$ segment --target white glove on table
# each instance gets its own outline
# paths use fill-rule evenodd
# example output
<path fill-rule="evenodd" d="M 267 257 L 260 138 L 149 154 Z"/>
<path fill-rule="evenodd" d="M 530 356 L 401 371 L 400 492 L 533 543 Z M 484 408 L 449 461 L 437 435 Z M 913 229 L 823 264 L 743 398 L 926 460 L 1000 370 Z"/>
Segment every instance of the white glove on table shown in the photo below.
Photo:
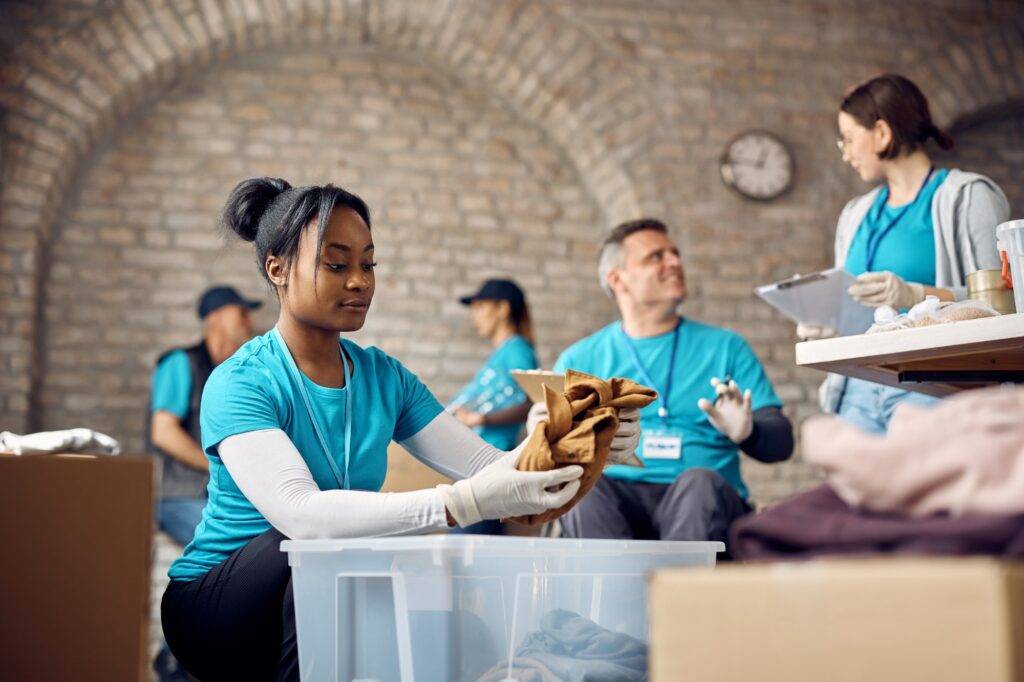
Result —
<path fill-rule="evenodd" d="M 799 323 L 796 329 L 796 333 L 799 339 L 803 341 L 812 341 L 830 338 L 837 336 L 836 330 L 827 325 L 822 325 L 807 323 Z"/>
<path fill-rule="evenodd" d="M 711 385 L 715 387 L 717 396 L 714 403 L 703 398 L 698 401 L 698 407 L 706 413 L 711 424 L 731 441 L 736 444 L 740 444 L 750 436 L 753 430 L 752 392 L 748 389 L 742 393 L 736 381 L 723 382 L 716 377 L 711 379 Z"/>
<path fill-rule="evenodd" d="M 515 469 L 520 453 L 518 449 L 487 466 L 471 477 L 451 484 L 438 486 L 446 507 L 459 526 L 465 527 L 486 519 L 499 519 L 534 515 L 558 508 L 569 502 L 579 490 L 583 467 L 572 465 L 544 472 L 522 472 Z"/>
<path fill-rule="evenodd" d="M 878 307 L 888 305 L 896 309 L 909 308 L 925 300 L 924 286 L 918 283 L 906 282 L 894 273 L 887 271 L 863 273 L 857 277 L 857 282 L 848 289 L 848 293 L 859 303 L 872 307 Z"/>
<path fill-rule="evenodd" d="M 641 433 L 640 424 L 640 408 L 623 408 L 618 411 L 619 425 L 611 443 L 608 457 L 607 464 L 621 464 L 633 466 L 643 466 L 642 462 L 636 457 L 635 453 L 639 445 Z M 531 408 L 527 418 L 527 431 L 530 435 L 539 423 L 548 419 L 546 403 L 535 403 Z"/>
<path fill-rule="evenodd" d="M 105 434 L 86 428 L 76 428 L 67 430 L 42 432 L 20 435 L 5 431 L 0 434 L 0 450 L 19 455 L 68 452 L 115 455 L 120 453 L 120 446 L 117 440 Z"/>

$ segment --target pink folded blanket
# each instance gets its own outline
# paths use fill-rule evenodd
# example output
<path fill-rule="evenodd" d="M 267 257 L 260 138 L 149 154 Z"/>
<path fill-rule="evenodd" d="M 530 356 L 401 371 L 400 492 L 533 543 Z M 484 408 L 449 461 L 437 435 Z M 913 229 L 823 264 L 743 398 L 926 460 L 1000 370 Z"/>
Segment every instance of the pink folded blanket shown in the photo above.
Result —
<path fill-rule="evenodd" d="M 956 516 L 968 514 L 990 514 L 1003 515 L 1024 513 L 1024 387 L 968 390 L 929 409 L 906 404 L 897 409 L 886 436 L 870 435 L 834 416 L 819 416 L 806 421 L 803 427 L 803 451 L 805 459 L 825 470 L 830 487 L 850 506 L 879 512 L 893 512 L 918 517 L 944 512 Z"/>

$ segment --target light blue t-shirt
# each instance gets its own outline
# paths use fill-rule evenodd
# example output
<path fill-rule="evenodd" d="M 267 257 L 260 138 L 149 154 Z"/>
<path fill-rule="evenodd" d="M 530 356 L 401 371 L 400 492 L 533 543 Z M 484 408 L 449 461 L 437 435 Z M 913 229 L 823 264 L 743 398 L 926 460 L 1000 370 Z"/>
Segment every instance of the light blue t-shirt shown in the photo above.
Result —
<path fill-rule="evenodd" d="M 192 580 L 202 576 L 250 540 L 272 526 L 243 495 L 218 456 L 217 447 L 228 436 L 264 429 L 283 429 L 302 456 L 320 490 L 344 488 L 326 458 L 294 376 L 290 368 L 283 344 L 274 338 L 273 330 L 253 339 L 213 371 L 204 389 L 200 417 L 203 448 L 210 463 L 209 499 L 194 538 L 168 572 L 171 579 Z M 308 391 L 319 426 L 330 448 L 335 465 L 344 476 L 344 415 L 347 391 L 352 391 L 352 440 L 348 476 L 352 490 L 379 491 L 386 475 L 388 443 L 414 436 L 443 410 L 439 403 L 417 377 L 396 360 L 374 346 L 365 349 L 346 339 L 339 343 L 354 365 L 349 385 L 344 388 L 325 388 L 300 375 Z"/>
<path fill-rule="evenodd" d="M 782 406 L 759 360 L 744 339 L 732 331 L 681 318 L 677 345 L 672 331 L 657 336 L 632 339 L 643 366 L 656 385 L 652 386 L 664 400 L 671 357 L 674 347 L 676 354 L 671 392 L 667 397 L 668 420 L 658 417 L 659 400 L 641 410 L 642 441 L 637 454 L 643 460 L 643 439 L 658 431 L 682 435 L 682 456 L 678 459 L 645 459 L 645 467 L 611 466 L 603 473 L 612 478 L 634 482 L 670 484 L 686 469 L 700 467 L 717 471 L 745 499 L 749 494 L 741 476 L 738 447 L 714 428 L 698 405 L 699 398 L 715 400 L 715 391 L 710 382 L 713 377 L 732 377 L 742 389 L 751 389 L 753 409 Z M 642 373 L 637 368 L 620 323 L 616 321 L 566 349 L 555 363 L 554 370 L 561 373 L 570 368 L 603 378 L 626 377 L 643 383 Z"/>
<path fill-rule="evenodd" d="M 538 364 L 534 349 L 525 338 L 519 335 L 513 335 L 492 352 L 485 363 L 471 380 L 452 401 L 451 405 L 482 414 L 487 414 L 516 406 L 526 401 L 527 397 L 511 375 L 510 370 L 536 369 Z M 483 439 L 498 449 L 510 450 L 516 446 L 521 423 L 497 426 L 481 426 L 474 429 Z"/>
<path fill-rule="evenodd" d="M 182 350 L 174 350 L 161 359 L 156 368 L 152 380 L 151 403 L 151 411 L 167 411 L 184 420 L 188 414 L 192 387 L 192 373 L 187 354 Z"/>
<path fill-rule="evenodd" d="M 888 205 L 889 192 L 887 186 L 882 188 L 856 231 L 845 261 L 845 269 L 855 276 L 866 272 L 891 271 L 906 281 L 935 286 L 936 248 L 932 216 L 932 204 L 935 193 L 948 174 L 948 169 L 935 170 L 911 204 L 893 207 Z"/>

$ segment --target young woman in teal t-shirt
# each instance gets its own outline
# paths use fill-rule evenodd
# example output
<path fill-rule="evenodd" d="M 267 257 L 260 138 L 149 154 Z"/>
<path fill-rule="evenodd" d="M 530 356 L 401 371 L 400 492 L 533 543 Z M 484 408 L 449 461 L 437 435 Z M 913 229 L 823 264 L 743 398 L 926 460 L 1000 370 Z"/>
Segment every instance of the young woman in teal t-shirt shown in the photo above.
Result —
<path fill-rule="evenodd" d="M 243 239 L 254 243 L 259 270 L 279 298 L 281 309 L 275 329 L 249 342 L 214 370 L 205 388 L 201 409 L 202 446 L 210 464 L 209 500 L 194 538 L 169 571 L 171 580 L 162 600 L 162 624 L 170 649 L 186 669 L 199 679 L 299 679 L 291 573 L 279 543 L 285 538 L 338 538 L 411 534 L 493 519 L 539 514 L 567 503 L 578 490 L 581 467 L 572 466 L 548 472 L 519 472 L 515 468 L 522 445 L 507 453 L 492 447 L 442 409 L 422 383 L 398 361 L 375 348 L 363 348 L 338 336 L 362 328 L 375 291 L 374 251 L 368 206 L 358 197 L 332 185 L 295 187 L 280 179 L 260 178 L 244 181 L 234 189 L 223 212 L 223 222 Z M 397 440 L 414 456 L 457 482 L 432 489 L 403 493 L 378 493 L 386 472 L 389 441 Z M 633 452 L 636 437 L 622 433 L 612 447 Z"/>

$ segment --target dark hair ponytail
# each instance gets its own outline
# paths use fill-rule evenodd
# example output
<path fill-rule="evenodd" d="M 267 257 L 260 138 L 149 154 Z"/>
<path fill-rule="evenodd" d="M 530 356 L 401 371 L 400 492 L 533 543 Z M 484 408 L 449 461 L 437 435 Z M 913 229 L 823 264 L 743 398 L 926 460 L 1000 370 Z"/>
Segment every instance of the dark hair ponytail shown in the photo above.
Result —
<path fill-rule="evenodd" d="M 928 137 L 934 140 L 938 147 L 943 150 L 951 150 L 955 145 L 953 138 L 950 135 L 933 124 L 929 124 L 924 132 Z"/>
<path fill-rule="evenodd" d="M 948 150 L 954 146 L 953 139 L 933 123 L 927 99 L 915 83 L 905 77 L 895 74 L 885 74 L 871 79 L 851 89 L 841 101 L 840 110 L 850 115 L 862 126 L 870 129 L 880 120 L 884 120 L 892 131 L 893 137 L 888 147 L 879 154 L 880 159 L 893 159 L 916 150 L 930 139 L 934 139 L 941 149 Z"/>
<path fill-rule="evenodd" d="M 260 177 L 242 181 L 233 189 L 221 214 L 221 223 L 245 241 L 254 242 L 258 267 L 265 280 L 270 283 L 265 267 L 267 255 L 276 255 L 289 263 L 294 259 L 302 232 L 317 220 L 317 252 L 322 248 L 326 226 L 334 209 L 339 206 L 351 209 L 359 215 L 369 230 L 371 222 L 368 206 L 360 197 L 334 185 L 292 187 L 287 181 L 279 178 Z"/>

